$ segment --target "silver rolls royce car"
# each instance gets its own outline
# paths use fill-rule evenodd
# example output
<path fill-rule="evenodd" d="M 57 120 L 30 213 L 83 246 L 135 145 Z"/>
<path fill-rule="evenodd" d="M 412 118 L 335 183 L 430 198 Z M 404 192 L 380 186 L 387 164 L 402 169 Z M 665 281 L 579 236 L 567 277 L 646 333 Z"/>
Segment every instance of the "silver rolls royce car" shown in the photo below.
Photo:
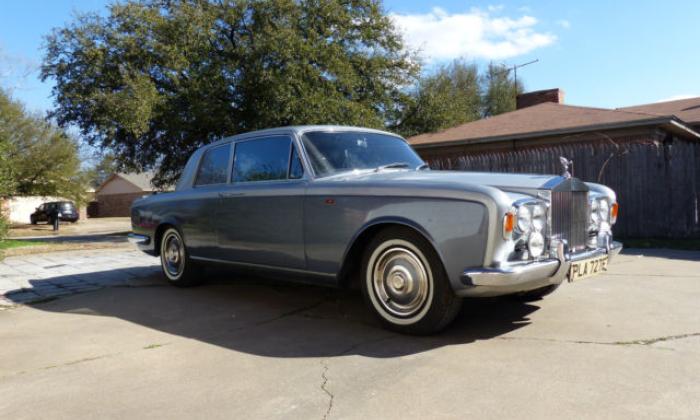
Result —
<path fill-rule="evenodd" d="M 369 307 L 386 327 L 406 333 L 427 334 L 441 330 L 456 317 L 464 298 L 509 295 L 526 300 L 538 299 L 554 291 L 565 279 L 572 281 L 605 271 L 609 259 L 621 250 L 621 244 L 612 241 L 611 228 L 619 212 L 615 193 L 605 186 L 582 182 L 565 172 L 562 176 L 438 171 L 431 171 L 405 140 L 395 134 L 370 129 L 338 126 L 300 126 L 263 130 L 226 138 L 198 149 L 190 158 L 174 192 L 154 195 L 134 201 L 131 212 L 133 231 L 129 239 L 145 252 L 159 256 L 166 279 L 175 286 L 192 286 L 205 279 L 198 267 L 212 263 L 250 267 L 330 286 L 359 286 Z"/>

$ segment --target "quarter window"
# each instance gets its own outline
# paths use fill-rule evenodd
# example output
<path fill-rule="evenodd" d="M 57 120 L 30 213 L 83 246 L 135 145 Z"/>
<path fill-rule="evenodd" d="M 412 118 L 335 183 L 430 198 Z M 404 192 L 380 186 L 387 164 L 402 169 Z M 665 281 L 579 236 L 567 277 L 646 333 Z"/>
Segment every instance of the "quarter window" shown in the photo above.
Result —
<path fill-rule="evenodd" d="M 231 147 L 230 143 L 225 145 L 216 147 L 207 150 L 202 158 L 198 171 L 195 185 L 206 185 L 226 183 L 227 179 L 227 173 Z"/>
<path fill-rule="evenodd" d="M 299 179 L 303 177 L 303 167 L 301 161 L 297 152 L 296 147 L 292 146 L 291 161 L 290 160 L 289 179 Z"/>
<path fill-rule="evenodd" d="M 233 181 L 238 182 L 280 180 L 287 179 L 289 164 L 291 140 L 288 136 L 275 136 L 260 139 L 245 141 L 236 144 L 233 172 Z"/>

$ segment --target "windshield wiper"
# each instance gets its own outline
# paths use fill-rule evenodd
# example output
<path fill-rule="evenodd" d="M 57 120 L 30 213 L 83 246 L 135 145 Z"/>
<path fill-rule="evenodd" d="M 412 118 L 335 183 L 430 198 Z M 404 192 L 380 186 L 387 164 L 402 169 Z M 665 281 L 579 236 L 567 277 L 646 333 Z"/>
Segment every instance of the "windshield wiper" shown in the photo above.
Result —
<path fill-rule="evenodd" d="M 428 164 L 424 163 L 414 168 L 418 171 L 423 170 L 429 170 L 430 168 Z"/>
<path fill-rule="evenodd" d="M 373 170 L 376 172 L 378 172 L 385 169 L 398 168 L 410 168 L 410 164 L 409 164 L 405 162 L 395 162 L 391 163 L 379 166 Z"/>

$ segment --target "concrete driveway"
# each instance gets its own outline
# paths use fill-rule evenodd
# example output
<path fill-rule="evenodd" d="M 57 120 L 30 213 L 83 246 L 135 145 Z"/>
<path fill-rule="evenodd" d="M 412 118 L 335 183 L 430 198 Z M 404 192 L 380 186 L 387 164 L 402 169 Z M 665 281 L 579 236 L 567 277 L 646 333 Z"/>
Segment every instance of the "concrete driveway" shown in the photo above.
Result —
<path fill-rule="evenodd" d="M 171 418 L 461 418 L 468 417 L 503 418 L 699 418 L 700 410 L 700 260 L 698 253 L 659 251 L 619 256 L 606 275 L 562 286 L 557 293 L 535 304 L 518 304 L 505 299 L 468 301 L 454 326 L 439 336 L 419 338 L 397 335 L 380 329 L 365 310 L 358 294 L 305 286 L 295 286 L 243 276 L 215 276 L 209 284 L 189 290 L 166 286 L 153 272 L 156 260 L 133 252 L 105 269 L 97 251 L 83 259 L 92 261 L 79 276 L 74 273 L 81 259 L 52 278 L 48 273 L 41 281 L 79 278 L 97 290 L 78 290 L 47 302 L 0 310 L 0 410 L 6 418 L 144 417 Z M 42 283 L 27 279 L 27 289 Z M 98 281 L 105 277 L 113 278 L 113 284 Z"/>

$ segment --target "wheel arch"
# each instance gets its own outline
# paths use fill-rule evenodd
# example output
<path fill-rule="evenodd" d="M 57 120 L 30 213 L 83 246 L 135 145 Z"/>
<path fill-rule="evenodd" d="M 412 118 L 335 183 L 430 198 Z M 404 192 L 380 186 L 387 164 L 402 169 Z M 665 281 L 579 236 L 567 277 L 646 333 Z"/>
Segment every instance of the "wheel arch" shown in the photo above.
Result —
<path fill-rule="evenodd" d="M 153 249 L 156 256 L 160 256 L 160 245 L 163 235 L 168 228 L 173 228 L 177 230 L 185 243 L 186 247 L 186 240 L 182 231 L 179 227 L 175 220 L 169 219 L 165 219 L 160 222 L 154 231 L 153 240 Z"/>
<path fill-rule="evenodd" d="M 371 240 L 381 231 L 390 227 L 400 227 L 409 229 L 417 233 L 421 236 L 430 244 L 444 268 L 445 265 L 443 257 L 432 236 L 419 224 L 409 219 L 389 217 L 391 218 L 379 218 L 366 223 L 353 237 L 343 256 L 341 267 L 338 276 L 338 285 L 343 288 L 354 288 L 358 286 L 360 263 L 364 250 Z"/>

